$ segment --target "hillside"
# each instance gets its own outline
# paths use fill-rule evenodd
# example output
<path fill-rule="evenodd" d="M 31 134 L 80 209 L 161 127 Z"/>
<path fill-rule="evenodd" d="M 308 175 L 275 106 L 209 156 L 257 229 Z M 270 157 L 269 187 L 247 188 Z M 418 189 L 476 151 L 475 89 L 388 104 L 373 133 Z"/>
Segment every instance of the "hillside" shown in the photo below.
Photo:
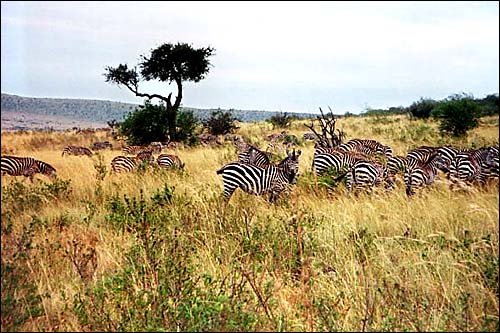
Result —
<path fill-rule="evenodd" d="M 74 126 L 81 127 L 105 127 L 107 122 L 113 120 L 122 121 L 127 114 L 136 108 L 139 104 L 136 104 L 99 100 L 77 99 L 40 98 L 24 97 L 1 93 L 2 129 L 8 130 L 37 129 L 49 128 L 58 129 L 70 128 Z M 278 111 L 240 110 L 231 110 L 235 117 L 244 122 L 264 121 L 279 113 Z M 207 119 L 215 109 L 199 109 L 186 107 L 185 110 L 190 110 L 201 120 Z M 308 113 L 292 113 L 298 118 L 307 118 L 312 115 Z"/>

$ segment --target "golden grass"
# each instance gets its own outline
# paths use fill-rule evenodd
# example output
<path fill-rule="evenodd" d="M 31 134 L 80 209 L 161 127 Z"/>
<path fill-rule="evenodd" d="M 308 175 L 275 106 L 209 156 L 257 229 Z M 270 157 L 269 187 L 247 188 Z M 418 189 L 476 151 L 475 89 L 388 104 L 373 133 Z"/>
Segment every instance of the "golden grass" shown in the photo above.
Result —
<path fill-rule="evenodd" d="M 4 199 L 19 179 L 2 175 L 2 268 L 8 264 L 34 284 L 37 292 L 2 285 L 2 326 L 2 330 L 50 331 L 152 329 L 135 317 L 122 317 L 120 309 L 154 310 L 141 307 L 130 297 L 145 290 L 155 294 L 156 273 L 140 274 L 141 262 L 129 263 L 130 251 L 137 246 L 144 251 L 143 261 L 149 263 L 140 225 L 129 224 L 135 231 L 119 228 L 110 216 L 109 202 L 142 197 L 147 201 L 167 186 L 173 190 L 174 201 L 152 211 L 150 223 L 165 231 L 157 240 L 158 249 L 165 252 L 161 257 L 189 255 L 192 271 L 188 278 L 194 280 L 207 274 L 219 283 L 220 292 L 242 306 L 241 311 L 255 313 L 255 321 L 247 325 L 239 318 L 233 327 L 220 318 L 237 316 L 229 310 L 235 303 L 225 303 L 220 310 L 219 324 L 207 324 L 200 329 L 238 330 L 341 331 L 377 330 L 400 331 L 461 330 L 470 331 L 498 329 L 498 266 L 499 234 L 498 183 L 480 190 L 452 191 L 445 182 L 439 182 L 408 199 L 401 183 L 390 194 L 380 191 L 354 196 L 341 187 L 327 190 L 310 174 L 313 151 L 312 142 L 301 146 L 300 168 L 301 176 L 296 186 L 274 206 L 261 197 L 251 196 L 237 190 L 227 205 L 221 200 L 222 180 L 215 170 L 237 158 L 231 143 L 215 148 L 197 147 L 167 151 L 179 155 L 185 165 L 185 171 L 165 170 L 126 174 L 109 174 L 111 158 L 120 154 L 120 143 L 112 142 L 117 149 L 100 152 L 108 172 L 101 184 L 96 177 L 97 157 L 60 156 L 66 144 L 90 145 L 95 140 L 109 140 L 104 133 L 89 134 L 31 132 L 27 133 L 2 133 L 2 153 L 36 157 L 56 167 L 59 178 L 70 181 L 68 194 L 55 198 L 38 194 L 45 201 L 35 209 L 28 206 L 13 211 L 13 201 Z M 368 117 L 339 119 L 336 127 L 347 132 L 347 138 L 370 138 L 390 145 L 396 154 L 403 155 L 416 145 L 458 144 L 465 146 L 498 144 L 498 117 L 488 117 L 462 141 L 442 138 L 437 131 L 437 122 L 409 121 L 403 116 L 382 118 Z M 241 124 L 238 132 L 265 148 L 264 137 L 274 131 L 268 123 Z M 113 291 L 105 284 L 131 269 L 132 290 Z M 21 182 L 34 194 L 49 181 L 39 174 L 35 183 Z M 301 138 L 308 129 L 299 121 L 292 123 L 289 133 Z M 183 327 L 165 320 L 163 329 L 197 330 L 193 323 Z M 42 310 L 35 313 L 29 299 L 32 294 L 40 296 Z M 20 245 L 32 223 L 32 243 L 25 248 Z M 99 304 L 97 290 L 103 290 L 112 297 Z M 108 317 L 109 327 L 94 319 L 105 313 Z M 200 291 L 211 295 L 213 287 L 203 287 L 199 281 Z M 14 254 L 21 249 L 29 255 L 22 260 Z M 190 253 L 171 247 L 176 240 Z M 25 319 L 17 324 L 14 316 L 27 313 Z M 175 298 L 167 298 L 166 304 L 177 304 Z M 83 308 L 91 318 L 84 321 Z M 235 290 L 239 282 L 242 287 L 239 295 Z"/>

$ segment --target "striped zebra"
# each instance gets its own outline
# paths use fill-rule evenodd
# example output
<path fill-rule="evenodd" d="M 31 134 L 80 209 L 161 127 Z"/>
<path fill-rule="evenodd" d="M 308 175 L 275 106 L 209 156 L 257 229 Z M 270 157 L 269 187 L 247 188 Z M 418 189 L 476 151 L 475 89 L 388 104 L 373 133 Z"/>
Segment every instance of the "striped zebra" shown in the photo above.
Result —
<path fill-rule="evenodd" d="M 439 147 L 436 151 L 438 155 L 442 157 L 441 163 L 438 164 L 438 168 L 445 173 L 446 173 L 448 178 L 450 178 L 450 168 L 453 161 L 458 153 L 469 152 L 470 150 L 471 149 L 449 146 L 442 146 L 444 147 Z"/>
<path fill-rule="evenodd" d="M 136 155 L 139 153 L 148 150 L 152 151 L 151 150 L 148 146 L 136 145 L 130 145 L 122 148 L 122 152 L 125 154 L 132 155 Z"/>
<path fill-rule="evenodd" d="M 112 145 L 109 141 L 100 141 L 98 142 L 94 142 L 91 147 L 92 150 L 97 150 L 108 149 L 106 148 L 112 149 L 113 146 Z"/>
<path fill-rule="evenodd" d="M 287 189 L 291 184 L 295 184 L 298 174 L 300 150 L 296 152 L 293 150 L 290 154 L 277 165 L 270 165 L 266 167 L 262 167 L 236 162 L 230 163 L 224 166 L 215 173 L 222 175 L 224 186 L 224 198 L 228 201 L 237 188 L 241 188 L 244 192 L 256 195 L 262 195 L 270 193 L 269 202 L 275 202 L 280 193 Z"/>
<path fill-rule="evenodd" d="M 8 155 L 1 157 L 1 174 L 4 175 L 6 174 L 12 176 L 24 176 L 29 178 L 32 183 L 33 179 L 36 173 L 40 173 L 52 179 L 56 179 L 56 169 L 48 163 L 29 157 L 20 157 Z"/>
<path fill-rule="evenodd" d="M 497 146 L 492 146 L 488 148 L 488 153 L 486 157 L 485 163 L 492 173 L 493 177 L 499 178 L 499 147 Z"/>
<path fill-rule="evenodd" d="M 136 156 L 132 157 L 128 156 L 122 156 L 122 155 L 114 157 L 111 162 L 111 167 L 112 171 L 116 173 L 125 172 L 129 172 L 133 171 L 139 167 L 143 163 L 148 164 L 154 162 L 154 158 L 151 152 L 139 152 Z"/>
<path fill-rule="evenodd" d="M 437 179 L 438 173 L 438 168 L 444 161 L 443 157 L 437 153 L 435 153 L 425 162 L 421 162 L 420 160 L 411 158 L 407 159 L 406 170 L 404 176 L 406 190 L 406 194 L 409 196 L 415 194 L 415 189 L 430 185 Z"/>
<path fill-rule="evenodd" d="M 366 139 L 352 139 L 347 142 L 341 145 L 346 148 L 344 149 L 351 150 L 357 150 L 361 146 L 369 148 L 372 153 L 379 153 L 383 155 L 387 158 L 391 157 L 393 154 L 392 148 L 387 145 L 382 144 L 374 140 Z"/>
<path fill-rule="evenodd" d="M 316 141 L 318 139 L 316 135 L 314 133 L 310 132 L 307 132 L 303 134 L 303 139 L 307 141 L 307 140 L 312 141 Z"/>
<path fill-rule="evenodd" d="M 450 178 L 453 182 L 476 183 L 483 185 L 491 178 L 498 177 L 498 173 L 495 170 L 494 162 L 492 162 L 491 153 L 495 151 L 495 147 L 484 147 L 476 150 L 457 153 L 450 166 Z M 497 160 L 498 158 L 498 149 L 497 151 Z"/>
<path fill-rule="evenodd" d="M 73 155 L 78 156 L 85 155 L 89 156 L 89 157 L 93 155 L 92 151 L 88 148 L 79 146 L 69 145 L 64 148 L 62 152 L 62 156 L 67 155 Z"/>
<path fill-rule="evenodd" d="M 337 173 L 345 171 L 347 169 L 351 168 L 353 164 L 361 160 L 368 161 L 363 155 L 352 152 L 342 152 L 336 151 L 334 152 L 326 153 L 321 153 L 317 154 L 313 157 L 312 168 L 314 173 L 318 176 L 322 175 L 326 171 L 331 168 Z"/>
<path fill-rule="evenodd" d="M 406 169 L 407 162 L 407 158 L 403 156 L 395 155 L 387 159 L 386 170 L 387 168 L 386 181 L 386 187 L 387 189 L 392 188 L 394 188 L 395 179 L 397 174 L 401 172 L 404 176 L 404 173 Z"/>
<path fill-rule="evenodd" d="M 183 169 L 185 165 L 178 156 L 170 154 L 160 154 L 156 160 L 156 162 L 160 168 L 176 168 Z"/>
<path fill-rule="evenodd" d="M 371 189 L 375 186 L 380 186 L 386 178 L 386 168 L 382 164 L 375 161 L 369 161 L 359 160 L 353 164 L 351 168 L 347 171 L 347 178 L 346 185 L 349 192 L 353 192 L 353 189 L 360 188 L 367 188 L 367 187 Z"/>
<path fill-rule="evenodd" d="M 422 162 L 427 162 L 431 155 L 432 156 L 439 148 L 440 147 L 424 146 L 420 146 L 410 150 L 407 154 L 407 158 L 409 159 L 410 158 L 418 160 Z"/>
<path fill-rule="evenodd" d="M 270 165 L 270 161 L 269 157 L 267 153 L 260 150 L 256 147 L 255 146 L 251 146 L 245 151 L 243 151 L 238 154 L 238 162 L 263 167 Z"/>

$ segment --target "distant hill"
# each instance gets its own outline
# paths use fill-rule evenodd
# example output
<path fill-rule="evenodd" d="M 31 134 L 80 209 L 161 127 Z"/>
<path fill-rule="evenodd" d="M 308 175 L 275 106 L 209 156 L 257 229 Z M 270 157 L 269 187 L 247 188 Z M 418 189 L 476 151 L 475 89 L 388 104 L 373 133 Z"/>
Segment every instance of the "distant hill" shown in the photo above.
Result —
<path fill-rule="evenodd" d="M 76 99 L 42 98 L 23 97 L 9 94 L 1 93 L 1 103 L 2 121 L 6 118 L 8 113 L 15 114 L 21 114 L 27 119 L 31 115 L 48 119 L 48 117 L 54 117 L 59 120 L 63 119 L 67 121 L 87 123 L 105 124 L 110 120 L 122 121 L 128 113 L 134 111 L 139 104 L 117 102 L 100 100 Z M 228 110 L 222 109 L 222 111 L 231 111 L 234 116 L 243 122 L 254 122 L 264 121 L 279 113 L 278 111 L 236 110 Z M 201 120 L 207 119 L 215 109 L 205 109 L 189 108 L 187 107 L 183 110 L 191 110 Z M 300 118 L 306 118 L 313 117 L 315 114 L 305 113 L 287 113 Z"/>

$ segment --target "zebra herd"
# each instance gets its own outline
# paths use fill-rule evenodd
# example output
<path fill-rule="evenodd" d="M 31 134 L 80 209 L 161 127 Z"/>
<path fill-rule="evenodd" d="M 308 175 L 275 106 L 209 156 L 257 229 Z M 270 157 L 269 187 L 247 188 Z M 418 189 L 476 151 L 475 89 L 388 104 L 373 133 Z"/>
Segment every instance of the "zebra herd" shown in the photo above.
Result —
<path fill-rule="evenodd" d="M 383 185 L 387 191 L 394 189 L 397 175 L 402 173 L 407 196 L 413 195 L 417 189 L 430 185 L 439 177 L 438 169 L 445 174 L 452 184 L 460 183 L 484 185 L 492 179 L 499 177 L 499 157 L 498 146 L 492 146 L 475 149 L 467 149 L 449 146 L 436 147 L 428 146 L 421 146 L 409 151 L 406 156 L 394 155 L 391 147 L 370 139 L 352 139 L 333 148 L 321 146 L 316 142 L 312 164 L 312 173 L 321 177 L 332 170 L 337 180 L 345 178 L 348 191 L 353 193 L 362 188 L 369 189 Z M 298 180 L 300 150 L 287 151 L 286 157 L 278 163 L 272 163 L 269 158 L 270 154 L 253 145 L 246 143 L 238 136 L 232 139 L 237 151 L 238 160 L 227 164 L 215 172 L 223 178 L 224 196 L 228 201 L 236 189 L 240 188 L 245 192 L 257 195 L 270 194 L 269 201 L 274 202 L 282 192 L 290 188 Z M 165 146 L 158 141 L 145 146 L 127 146 L 122 149 L 123 154 L 112 158 L 111 169 L 114 173 L 135 171 L 141 165 L 156 165 L 162 168 L 177 168 L 182 169 L 185 165 L 177 155 L 160 153 Z M 31 181 L 37 172 L 54 178 L 57 170 L 49 164 L 29 157 L 1 156 L 1 174 L 29 177 Z M 61 155 L 83 155 L 92 156 L 92 151 L 88 148 L 76 146 L 66 146 Z M 155 160 L 154 153 L 160 154 Z M 109 143 L 101 145 L 111 147 Z"/>

